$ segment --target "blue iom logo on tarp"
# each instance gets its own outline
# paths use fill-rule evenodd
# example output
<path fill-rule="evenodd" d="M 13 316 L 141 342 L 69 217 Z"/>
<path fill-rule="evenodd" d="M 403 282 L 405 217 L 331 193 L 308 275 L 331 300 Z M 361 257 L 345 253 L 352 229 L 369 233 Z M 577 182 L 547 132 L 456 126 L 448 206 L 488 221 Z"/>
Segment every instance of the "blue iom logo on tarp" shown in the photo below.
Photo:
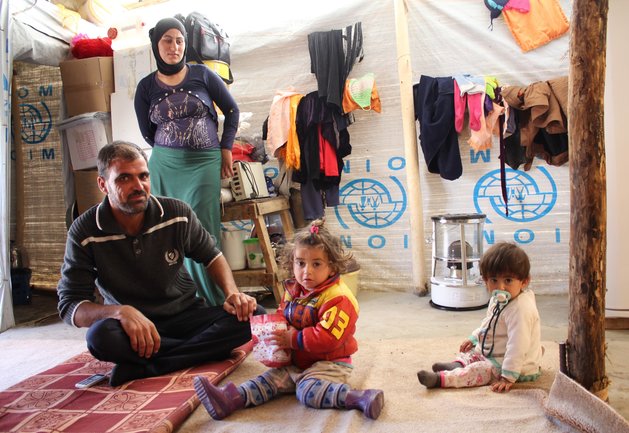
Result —
<path fill-rule="evenodd" d="M 52 120 L 50 110 L 44 101 L 40 101 L 39 107 L 33 104 L 20 104 L 21 137 L 24 142 L 30 144 L 38 144 L 44 142 L 47 138 L 52 128 Z"/>
<path fill-rule="evenodd" d="M 340 204 L 335 209 L 338 220 L 343 228 L 349 229 L 349 226 L 342 216 L 340 208 L 346 209 L 350 217 L 357 223 L 362 226 L 373 229 L 380 229 L 393 225 L 403 214 L 407 205 L 407 201 L 404 187 L 398 178 L 394 176 L 389 177 L 397 191 L 391 192 L 388 186 L 379 180 L 368 178 L 353 179 L 339 190 Z"/>
<path fill-rule="evenodd" d="M 557 202 L 557 188 L 555 182 L 546 168 L 537 166 L 535 173 L 540 175 L 535 178 L 528 172 L 524 172 L 507 168 L 505 174 L 508 203 L 508 216 L 501 191 L 500 170 L 494 170 L 484 175 L 477 183 L 474 189 L 474 204 L 477 211 L 486 214 L 488 223 L 492 223 L 490 215 L 495 215 L 514 222 L 530 222 L 540 219 L 551 211 Z"/>
<path fill-rule="evenodd" d="M 36 103 L 31 103 L 25 102 L 19 104 L 21 129 L 21 137 L 24 142 L 30 144 L 38 144 L 44 142 L 50 133 L 53 125 L 52 115 L 46 103 L 43 99 L 52 93 L 52 87 L 45 88 L 43 85 L 39 90 L 39 94 L 42 99 Z M 24 99 L 29 96 L 30 90 L 24 86 L 17 89 L 17 95 L 19 99 Z"/>

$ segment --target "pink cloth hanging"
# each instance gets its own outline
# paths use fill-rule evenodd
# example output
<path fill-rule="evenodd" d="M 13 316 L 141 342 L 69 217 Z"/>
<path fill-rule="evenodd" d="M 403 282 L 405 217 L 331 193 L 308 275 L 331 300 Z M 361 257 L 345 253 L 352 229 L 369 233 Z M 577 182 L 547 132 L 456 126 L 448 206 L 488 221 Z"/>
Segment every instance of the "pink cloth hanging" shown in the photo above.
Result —
<path fill-rule="evenodd" d="M 483 103 L 485 95 L 484 93 L 464 93 L 462 96 L 456 80 L 454 80 L 454 99 L 455 121 L 455 129 L 457 133 L 461 132 L 463 128 L 466 101 L 468 106 L 469 116 L 469 121 L 470 129 L 477 131 L 481 129 L 481 118 L 483 114 Z"/>
<path fill-rule="evenodd" d="M 530 9 L 530 0 L 511 0 L 504 6 L 504 10 L 508 10 L 511 9 L 516 10 L 522 13 L 528 13 Z"/>

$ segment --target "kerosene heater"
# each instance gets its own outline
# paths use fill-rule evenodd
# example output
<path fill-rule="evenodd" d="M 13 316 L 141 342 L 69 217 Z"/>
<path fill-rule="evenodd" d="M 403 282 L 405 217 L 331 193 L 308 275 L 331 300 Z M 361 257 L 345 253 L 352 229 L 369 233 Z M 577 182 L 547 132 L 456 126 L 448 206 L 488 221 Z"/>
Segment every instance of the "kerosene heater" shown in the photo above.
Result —
<path fill-rule="evenodd" d="M 452 310 L 473 310 L 485 307 L 489 300 L 489 295 L 481 278 L 479 264 L 483 251 L 483 228 L 486 215 L 482 214 L 445 214 L 431 217 L 433 226 L 431 293 L 431 305 L 436 308 Z"/>

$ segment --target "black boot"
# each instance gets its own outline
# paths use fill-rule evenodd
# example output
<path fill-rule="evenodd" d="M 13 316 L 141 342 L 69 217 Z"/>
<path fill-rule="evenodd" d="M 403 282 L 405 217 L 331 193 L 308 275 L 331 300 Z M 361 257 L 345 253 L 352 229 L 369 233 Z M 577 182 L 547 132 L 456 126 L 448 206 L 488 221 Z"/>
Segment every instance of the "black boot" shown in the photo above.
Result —
<path fill-rule="evenodd" d="M 346 409 L 357 409 L 362 410 L 365 416 L 372 419 L 378 419 L 384 405 L 384 395 L 382 390 L 374 389 L 368 389 L 366 390 L 351 390 L 346 394 L 345 405 Z"/>
<path fill-rule="evenodd" d="M 431 372 L 426 370 L 422 370 L 416 373 L 420 383 L 430 389 L 440 387 L 440 382 L 441 378 L 439 373 Z"/>
<path fill-rule="evenodd" d="M 240 394 L 237 388 L 233 383 L 229 382 L 225 386 L 220 388 L 210 383 L 206 377 L 200 376 L 195 376 L 193 380 L 195 390 L 199 399 L 213 419 L 220 420 L 228 416 L 237 410 L 245 407 L 245 400 Z"/>

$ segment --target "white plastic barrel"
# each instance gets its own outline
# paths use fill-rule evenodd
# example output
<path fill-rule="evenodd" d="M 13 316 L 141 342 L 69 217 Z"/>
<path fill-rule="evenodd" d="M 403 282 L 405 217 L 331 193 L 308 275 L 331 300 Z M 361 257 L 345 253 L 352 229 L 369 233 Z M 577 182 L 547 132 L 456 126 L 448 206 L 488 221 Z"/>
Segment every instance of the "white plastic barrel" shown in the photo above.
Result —
<path fill-rule="evenodd" d="M 247 264 L 245 249 L 243 242 L 247 235 L 246 231 L 238 229 L 232 229 L 230 230 L 223 228 L 221 232 L 222 251 L 229 265 L 232 270 L 241 270 L 246 268 Z"/>

